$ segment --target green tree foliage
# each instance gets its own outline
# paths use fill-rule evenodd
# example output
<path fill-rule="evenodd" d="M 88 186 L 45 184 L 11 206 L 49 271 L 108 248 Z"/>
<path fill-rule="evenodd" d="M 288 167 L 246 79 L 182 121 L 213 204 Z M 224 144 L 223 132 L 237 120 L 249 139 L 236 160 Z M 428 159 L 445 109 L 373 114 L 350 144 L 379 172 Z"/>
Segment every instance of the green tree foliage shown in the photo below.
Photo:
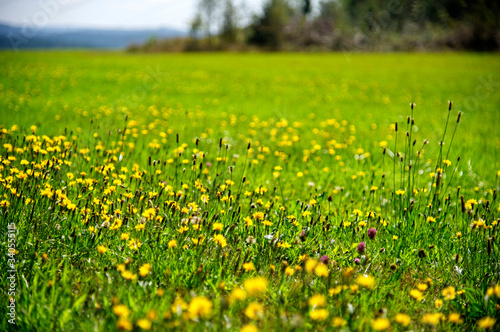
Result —
<path fill-rule="evenodd" d="M 268 50 L 302 50 L 306 49 L 321 50 L 346 50 L 354 52 L 372 51 L 419 50 L 439 50 L 446 49 L 488 51 L 500 50 L 500 0 L 479 0 L 475 1 L 451 0 L 319 0 L 317 11 L 313 9 L 313 0 L 265 0 L 259 15 L 255 15 L 249 25 L 241 22 L 234 0 L 198 0 L 198 11 L 191 25 L 191 37 L 188 42 L 196 46 L 195 50 L 235 48 L 245 50 L 246 44 L 237 41 L 239 36 L 249 44 Z M 149 49 L 158 49 L 153 45 L 147 45 Z M 240 9 L 243 17 L 245 10 Z"/>
<path fill-rule="evenodd" d="M 226 0 L 224 9 L 223 14 L 221 32 L 221 38 L 224 42 L 229 43 L 233 43 L 237 41 L 238 28 L 237 23 L 237 12 L 232 0 Z"/>
<path fill-rule="evenodd" d="M 202 19 L 203 25 L 205 29 L 205 33 L 210 40 L 213 34 L 212 30 L 217 20 L 217 13 L 219 6 L 219 0 L 200 0 L 199 5 L 199 13 Z"/>
<path fill-rule="evenodd" d="M 312 9 L 311 1 L 309 0 L 303 0 L 302 10 L 302 14 L 305 16 L 311 13 Z"/>
<path fill-rule="evenodd" d="M 203 22 L 200 14 L 198 12 L 191 22 L 191 25 L 190 34 L 192 38 L 198 39 L 200 36 L 203 25 Z"/>
<path fill-rule="evenodd" d="M 283 0 L 268 0 L 264 6 L 262 17 L 255 17 L 253 23 L 250 28 L 251 32 L 250 34 L 249 43 L 274 49 L 282 49 L 284 45 L 285 41 L 284 29 L 289 21 L 293 11 L 287 1 Z"/>

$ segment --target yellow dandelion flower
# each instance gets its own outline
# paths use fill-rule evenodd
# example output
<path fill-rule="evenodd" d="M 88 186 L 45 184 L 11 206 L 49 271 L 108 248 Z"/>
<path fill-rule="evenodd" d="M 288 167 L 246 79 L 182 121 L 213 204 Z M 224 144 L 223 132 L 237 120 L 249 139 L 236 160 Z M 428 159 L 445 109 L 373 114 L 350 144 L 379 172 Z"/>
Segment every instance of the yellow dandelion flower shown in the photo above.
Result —
<path fill-rule="evenodd" d="M 149 220 L 156 216 L 156 209 L 152 208 L 148 208 L 143 212 L 142 216 Z"/>
<path fill-rule="evenodd" d="M 396 322 L 401 325 L 405 327 L 406 327 L 411 323 L 411 319 L 410 316 L 407 315 L 402 313 L 398 313 L 394 318 L 395 322 Z"/>
<path fill-rule="evenodd" d="M 128 308 L 128 307 L 122 304 L 118 304 L 120 305 L 116 305 L 113 307 L 113 311 L 115 314 L 116 315 L 120 317 L 127 317 L 129 316 L 131 312 Z"/>
<path fill-rule="evenodd" d="M 498 298 L 500 298 L 500 284 L 499 284 L 489 288 L 488 289 L 486 294 L 489 296 L 493 296 L 493 295 Z"/>
<path fill-rule="evenodd" d="M 203 318 L 207 318 L 211 313 L 213 305 L 211 301 L 207 298 L 204 296 L 201 296 L 193 298 L 189 304 L 188 310 L 189 316 L 192 319 Z"/>
<path fill-rule="evenodd" d="M 377 331 L 382 331 L 388 329 L 390 326 L 390 321 L 386 318 L 378 318 L 374 320 L 372 324 L 372 328 Z"/>
<path fill-rule="evenodd" d="M 244 281 L 243 285 L 249 296 L 253 297 L 255 296 L 259 296 L 266 292 L 267 290 L 268 281 L 263 277 L 254 277 L 256 278 L 251 278 Z"/>
<path fill-rule="evenodd" d="M 334 288 L 329 289 L 329 291 L 328 291 L 330 296 L 333 296 L 339 294 L 343 289 L 343 287 L 339 285 Z"/>
<path fill-rule="evenodd" d="M 264 311 L 264 306 L 263 308 L 262 304 L 255 302 L 251 302 L 247 307 L 244 312 L 247 317 L 251 319 L 254 319 L 262 315 Z"/>
<path fill-rule="evenodd" d="M 312 274 L 315 268 L 318 264 L 318 261 L 312 259 L 308 259 L 305 264 L 305 271 L 306 269 L 307 273 Z"/>
<path fill-rule="evenodd" d="M 242 288 L 236 287 L 231 292 L 229 296 L 229 302 L 232 303 L 236 301 L 241 301 L 245 300 L 247 295 L 245 291 Z"/>
<path fill-rule="evenodd" d="M 132 331 L 133 327 L 132 322 L 129 320 L 125 318 L 120 318 L 117 322 L 116 328 L 118 329 L 116 330 L 131 331 Z"/>
<path fill-rule="evenodd" d="M 334 317 L 332 321 L 332 326 L 335 327 L 341 327 L 347 324 L 347 322 L 344 318 L 340 317 Z"/>
<path fill-rule="evenodd" d="M 428 289 L 428 285 L 425 283 L 419 283 L 417 286 L 418 290 L 422 291 L 426 291 Z"/>
<path fill-rule="evenodd" d="M 253 222 L 251 218 L 251 217 L 248 216 L 244 218 L 244 223 L 245 221 L 246 226 L 253 226 Z"/>
<path fill-rule="evenodd" d="M 475 199 L 470 199 L 466 201 L 465 206 L 467 209 L 472 210 L 473 206 L 478 204 L 478 201 Z"/>
<path fill-rule="evenodd" d="M 478 322 L 478 327 L 482 329 L 490 329 L 495 325 L 496 319 L 494 318 L 488 317 L 487 317 L 480 319 Z"/>
<path fill-rule="evenodd" d="M 152 309 L 153 310 L 149 310 L 146 315 L 147 319 L 151 321 L 154 321 L 158 319 L 158 312 L 156 310 Z"/>
<path fill-rule="evenodd" d="M 133 272 L 127 271 L 123 271 L 122 273 L 122 277 L 128 280 L 135 280 L 137 277 L 137 275 L 132 273 Z"/>
<path fill-rule="evenodd" d="M 182 297 L 177 296 L 173 302 L 170 308 L 172 313 L 176 313 L 179 315 L 185 310 L 188 308 L 188 304 L 182 299 Z"/>
<path fill-rule="evenodd" d="M 283 241 L 279 243 L 278 242 L 278 247 L 287 249 L 291 247 L 291 246 L 292 245 L 287 242 Z"/>
<path fill-rule="evenodd" d="M 220 246 L 224 248 L 227 244 L 225 237 L 221 234 L 218 234 L 214 236 L 213 240 L 219 244 Z"/>
<path fill-rule="evenodd" d="M 223 224 L 221 223 L 214 223 L 212 227 L 213 230 L 216 231 L 221 231 L 223 228 Z"/>
<path fill-rule="evenodd" d="M 410 296 L 411 296 L 418 301 L 421 301 L 423 298 L 423 293 L 420 291 L 416 289 L 412 289 L 410 292 Z"/>
<path fill-rule="evenodd" d="M 360 287 L 356 284 L 354 284 L 350 286 L 351 292 L 354 294 L 358 292 L 359 288 Z"/>
<path fill-rule="evenodd" d="M 295 270 L 291 267 L 287 267 L 285 270 L 285 274 L 288 276 L 292 276 L 295 272 Z"/>
<path fill-rule="evenodd" d="M 139 327 L 144 330 L 150 330 L 152 325 L 151 321 L 143 318 L 144 319 L 139 319 L 136 324 Z"/>
<path fill-rule="evenodd" d="M 97 246 L 98 252 L 101 254 L 103 254 L 107 252 L 108 250 L 108 248 L 102 245 L 98 245 L 100 246 Z"/>
<path fill-rule="evenodd" d="M 351 267 L 343 269 L 341 273 L 342 273 L 342 277 L 345 279 L 349 279 L 353 277 L 354 275 L 354 269 Z"/>
<path fill-rule="evenodd" d="M 177 241 L 175 240 L 170 240 L 168 243 L 168 247 L 171 248 L 175 247 L 177 245 Z"/>
<path fill-rule="evenodd" d="M 325 309 L 314 309 L 316 310 L 311 310 L 309 313 L 309 315 L 312 320 L 319 321 L 323 321 L 327 319 L 329 314 L 327 310 Z"/>
<path fill-rule="evenodd" d="M 426 324 L 435 325 L 433 326 L 438 325 L 441 319 L 442 315 L 441 313 L 427 313 L 422 316 L 421 321 L 422 323 Z"/>
<path fill-rule="evenodd" d="M 364 275 L 359 275 L 356 279 L 357 284 L 363 287 L 371 289 L 374 289 L 375 285 L 375 280 L 372 276 Z"/>
<path fill-rule="evenodd" d="M 258 332 L 258 328 L 254 325 L 252 324 L 246 324 L 248 325 L 244 325 L 241 329 L 240 332 Z"/>
<path fill-rule="evenodd" d="M 263 222 L 262 220 L 262 224 L 264 224 L 266 226 L 272 226 L 273 224 L 272 222 L 268 220 L 264 220 Z"/>
<path fill-rule="evenodd" d="M 308 302 L 310 307 L 319 307 L 324 306 L 326 305 L 326 301 L 325 297 L 321 294 L 316 294 L 311 297 Z"/>
<path fill-rule="evenodd" d="M 452 286 L 450 286 L 446 288 L 442 291 L 442 296 L 443 296 L 445 300 L 451 300 L 455 299 L 456 295 L 455 288 Z"/>
<path fill-rule="evenodd" d="M 463 323 L 464 321 L 460 314 L 456 313 L 450 313 L 448 319 L 451 322 L 459 325 Z"/>
<path fill-rule="evenodd" d="M 139 241 L 133 238 L 129 240 L 128 245 L 131 250 L 137 250 L 141 247 L 142 243 Z"/>
<path fill-rule="evenodd" d="M 142 277 L 146 276 L 150 273 L 151 265 L 149 264 L 146 264 L 142 265 L 139 269 L 139 273 Z"/>
<path fill-rule="evenodd" d="M 354 209 L 353 212 L 354 215 L 358 216 L 362 216 L 363 214 L 363 212 L 359 209 Z"/>
<path fill-rule="evenodd" d="M 325 264 L 321 263 L 317 265 L 314 270 L 315 274 L 320 277 L 328 277 L 329 273 L 328 267 Z"/>
<path fill-rule="evenodd" d="M 244 268 L 246 272 L 255 270 L 255 267 L 253 263 L 251 262 L 247 263 L 245 263 L 243 264 L 243 268 Z"/>

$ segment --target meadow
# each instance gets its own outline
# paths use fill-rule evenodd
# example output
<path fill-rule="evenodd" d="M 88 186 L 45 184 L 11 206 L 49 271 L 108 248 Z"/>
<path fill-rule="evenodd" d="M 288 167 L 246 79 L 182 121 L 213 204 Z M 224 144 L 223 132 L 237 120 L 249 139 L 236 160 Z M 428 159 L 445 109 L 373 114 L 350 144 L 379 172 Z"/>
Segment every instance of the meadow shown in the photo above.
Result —
<path fill-rule="evenodd" d="M 498 230 L 500 216 L 500 57 L 495 54 L 281 54 L 135 54 L 73 51 L 69 52 L 0 52 L 0 200 L 2 308 L 1 330 L 119 330 L 256 331 L 260 330 L 425 331 L 498 330 L 500 326 L 500 264 Z"/>

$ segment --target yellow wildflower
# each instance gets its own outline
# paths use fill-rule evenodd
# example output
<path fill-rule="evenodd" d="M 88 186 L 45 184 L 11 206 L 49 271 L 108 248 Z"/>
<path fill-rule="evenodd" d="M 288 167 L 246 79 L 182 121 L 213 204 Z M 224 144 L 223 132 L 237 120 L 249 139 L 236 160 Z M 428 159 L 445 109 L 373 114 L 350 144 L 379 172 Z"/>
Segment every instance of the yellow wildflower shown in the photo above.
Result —
<path fill-rule="evenodd" d="M 423 293 L 420 291 L 416 289 L 412 289 L 410 292 L 410 295 L 418 301 L 421 301 L 423 298 Z"/>
<path fill-rule="evenodd" d="M 244 312 L 247 317 L 251 319 L 255 319 L 257 317 L 262 315 L 264 311 L 264 306 L 263 308 L 262 304 L 255 302 L 251 302 L 247 307 Z"/>
<path fill-rule="evenodd" d="M 478 322 L 478 327 L 482 329 L 490 329 L 495 325 L 496 319 L 494 318 L 488 317 L 487 317 L 480 319 Z"/>
<path fill-rule="evenodd" d="M 107 247 L 103 246 L 104 245 L 99 245 L 98 247 L 97 245 L 98 252 L 102 254 L 106 253 L 108 251 Z"/>
<path fill-rule="evenodd" d="M 378 318 L 374 320 L 372 324 L 372 328 L 377 331 L 382 331 L 388 329 L 390 326 L 390 321 L 386 318 Z"/>
<path fill-rule="evenodd" d="M 188 309 L 189 317 L 192 319 L 203 318 L 207 318 L 211 313 L 213 305 L 211 301 L 209 299 L 204 296 L 200 296 L 192 299 L 189 305 Z"/>
<path fill-rule="evenodd" d="M 144 330 L 150 330 L 152 324 L 150 320 L 146 319 L 142 318 L 144 319 L 139 319 L 136 324 L 137 324 L 137 326 Z"/>
<path fill-rule="evenodd" d="M 246 299 L 246 293 L 242 288 L 236 287 L 231 292 L 229 296 L 229 302 L 232 303 L 236 301 L 242 301 Z"/>
<path fill-rule="evenodd" d="M 116 305 L 113 307 L 113 311 L 115 314 L 116 315 L 120 317 L 128 317 L 130 314 L 131 313 L 127 306 L 126 306 L 122 304 L 118 304 L 120 305 Z"/>
<path fill-rule="evenodd" d="M 456 296 L 455 289 L 453 286 L 450 286 L 446 288 L 442 291 L 442 296 L 443 296 L 445 300 L 451 300 L 455 299 Z"/>
<path fill-rule="evenodd" d="M 253 263 L 251 262 L 247 263 L 245 263 L 243 264 L 243 268 L 244 268 L 246 272 L 255 270 L 255 267 Z"/>
<path fill-rule="evenodd" d="M 150 271 L 151 267 L 151 265 L 149 264 L 146 264 L 142 265 L 139 269 L 139 274 L 143 277 L 148 275 Z"/>
<path fill-rule="evenodd" d="M 356 281 L 360 286 L 371 289 L 374 289 L 375 284 L 375 280 L 372 276 L 364 275 L 359 275 L 356 280 Z"/>
<path fill-rule="evenodd" d="M 407 315 L 402 313 L 398 313 L 394 318 L 395 321 L 399 324 L 405 327 L 406 327 L 411 323 L 411 319 L 410 316 Z"/>
<path fill-rule="evenodd" d="M 257 277 L 249 279 L 248 279 L 244 281 L 243 285 L 249 296 L 253 297 L 254 296 L 258 296 L 266 292 L 267 290 L 268 281 L 263 277 Z"/>
<path fill-rule="evenodd" d="M 322 321 L 328 318 L 328 311 L 325 309 L 314 309 L 316 310 L 311 310 L 309 313 L 311 319 L 313 320 Z"/>

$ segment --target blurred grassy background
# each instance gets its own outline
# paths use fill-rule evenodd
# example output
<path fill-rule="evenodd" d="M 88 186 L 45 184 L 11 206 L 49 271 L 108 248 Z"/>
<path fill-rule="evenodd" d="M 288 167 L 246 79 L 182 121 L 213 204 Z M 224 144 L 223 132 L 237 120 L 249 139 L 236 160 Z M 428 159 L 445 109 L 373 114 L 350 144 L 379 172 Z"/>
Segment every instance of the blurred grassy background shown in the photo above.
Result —
<path fill-rule="evenodd" d="M 485 158 L 475 158 L 474 171 L 483 176 L 493 177 L 492 169 L 500 169 L 500 56 L 485 54 L 355 54 L 351 53 L 321 54 L 155 54 L 139 55 L 119 53 L 79 52 L 0 53 L 0 114 L 3 126 L 18 125 L 27 127 L 36 123 L 41 133 L 54 133 L 54 128 L 86 129 L 90 124 L 90 118 L 94 118 L 98 126 L 105 128 L 121 127 L 126 114 L 140 114 L 145 123 L 158 117 L 146 111 L 153 104 L 159 109 L 167 108 L 176 116 L 168 118 L 175 130 L 191 136 L 199 133 L 189 131 L 193 120 L 200 125 L 224 121 L 225 116 L 235 114 L 239 122 L 224 129 L 226 135 L 238 132 L 251 116 L 298 121 L 311 128 L 328 118 L 347 121 L 356 125 L 358 140 L 386 141 L 387 128 L 397 120 L 403 126 L 409 113 L 409 102 L 416 102 L 415 116 L 420 138 L 428 138 L 434 148 L 440 139 L 447 113 L 447 100 L 454 100 L 453 109 L 463 112 L 454 151 L 467 161 L 479 153 Z"/>

